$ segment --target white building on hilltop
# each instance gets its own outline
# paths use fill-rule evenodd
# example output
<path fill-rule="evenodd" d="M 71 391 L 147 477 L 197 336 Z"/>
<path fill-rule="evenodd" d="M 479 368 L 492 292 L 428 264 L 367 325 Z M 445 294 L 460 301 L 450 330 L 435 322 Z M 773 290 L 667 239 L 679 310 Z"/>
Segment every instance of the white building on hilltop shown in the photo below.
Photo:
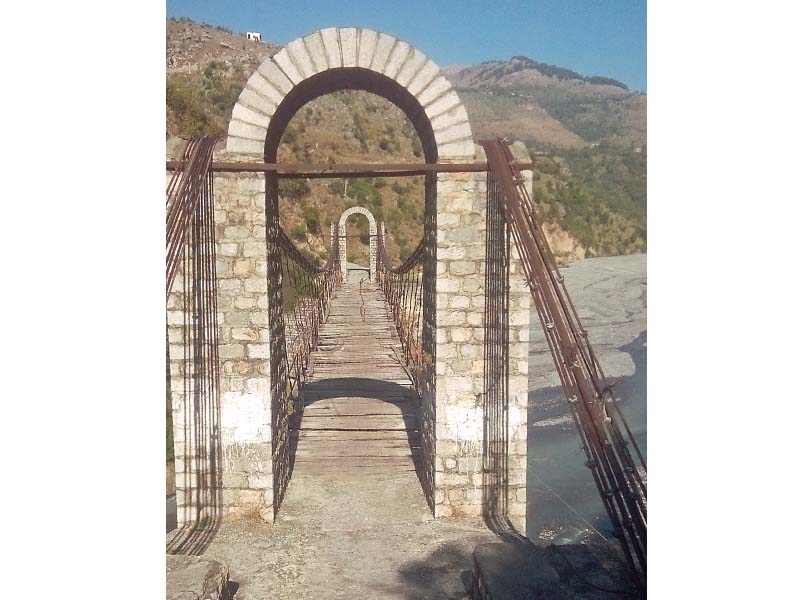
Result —
<path fill-rule="evenodd" d="M 248 40 L 259 42 L 261 42 L 261 36 L 260 32 L 247 32 L 246 35 Z"/>

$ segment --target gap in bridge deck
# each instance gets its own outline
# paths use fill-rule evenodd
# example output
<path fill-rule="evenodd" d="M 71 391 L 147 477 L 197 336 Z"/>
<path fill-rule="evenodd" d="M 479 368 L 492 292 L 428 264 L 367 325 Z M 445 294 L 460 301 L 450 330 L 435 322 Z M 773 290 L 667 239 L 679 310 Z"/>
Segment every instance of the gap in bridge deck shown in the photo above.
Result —
<path fill-rule="evenodd" d="M 365 521 L 385 519 L 391 521 L 403 510 L 424 520 L 430 515 L 418 474 L 420 447 L 415 392 L 402 364 L 402 350 L 380 289 L 373 283 L 352 281 L 340 287 L 331 303 L 328 319 L 321 327 L 318 347 L 312 355 L 313 374 L 302 391 L 304 411 L 291 420 L 290 446 L 291 476 L 286 498 L 278 516 L 291 518 L 307 509 L 309 504 L 317 506 L 321 528 L 352 529 L 363 525 Z"/>

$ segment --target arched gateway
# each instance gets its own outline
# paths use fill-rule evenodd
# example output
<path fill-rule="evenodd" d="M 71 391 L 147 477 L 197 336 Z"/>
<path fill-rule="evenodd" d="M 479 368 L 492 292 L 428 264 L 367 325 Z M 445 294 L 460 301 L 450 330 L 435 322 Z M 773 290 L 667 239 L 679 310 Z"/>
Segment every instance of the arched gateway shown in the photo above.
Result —
<path fill-rule="evenodd" d="M 425 368 L 419 379 L 418 416 L 422 450 L 421 478 L 436 516 L 480 515 L 487 501 L 482 465 L 488 452 L 502 454 L 507 465 L 508 514 L 524 532 L 527 417 L 527 373 L 529 296 L 512 251 L 508 319 L 509 355 L 507 445 L 487 449 L 484 408 L 484 301 L 486 249 L 486 173 L 428 171 L 425 175 L 422 340 Z M 289 477 L 286 383 L 281 368 L 284 332 L 280 316 L 282 297 L 279 257 L 267 248 L 278 233 L 277 177 L 276 173 L 214 173 L 219 329 L 222 513 L 256 513 L 271 522 L 282 499 Z M 330 28 L 296 39 L 271 58 L 267 58 L 250 77 L 233 110 L 225 150 L 214 159 L 229 162 L 275 162 L 281 137 L 291 119 L 307 101 L 338 90 L 362 90 L 382 96 L 403 110 L 418 133 L 426 163 L 467 163 L 476 161 L 476 147 L 465 107 L 439 67 L 416 48 L 390 35 L 366 29 Z M 193 460 L 191 427 L 182 414 L 180 379 L 173 378 L 176 455 L 190 457 L 176 462 L 180 522 L 192 522 L 204 511 L 193 503 L 193 486 L 198 485 L 189 463 Z"/>
<path fill-rule="evenodd" d="M 368 209 L 361 207 L 351 207 L 343 212 L 339 220 L 338 226 L 339 244 L 339 257 L 342 273 L 345 278 L 348 270 L 347 263 L 347 244 L 346 223 L 348 218 L 354 214 L 362 214 L 367 217 L 369 224 L 369 280 L 374 281 L 376 277 L 377 241 L 378 228 L 377 223 L 373 215 Z"/>

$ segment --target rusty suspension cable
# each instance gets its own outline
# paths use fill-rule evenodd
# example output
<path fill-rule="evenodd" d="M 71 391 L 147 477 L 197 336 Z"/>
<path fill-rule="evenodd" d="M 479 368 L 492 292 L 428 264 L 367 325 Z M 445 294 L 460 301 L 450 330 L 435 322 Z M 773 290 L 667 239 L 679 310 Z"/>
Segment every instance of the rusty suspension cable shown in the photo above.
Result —
<path fill-rule="evenodd" d="M 536 216 L 533 203 L 526 189 L 519 169 L 515 167 L 508 143 L 499 140 L 483 141 L 490 169 L 487 190 L 495 189 L 520 254 L 526 278 L 587 459 L 586 464 L 590 470 L 623 551 L 642 588 L 646 585 L 646 484 L 643 477 L 646 467 L 642 455 L 618 406 L 580 321 Z M 635 463 L 628 446 L 633 446 L 640 464 Z"/>
<path fill-rule="evenodd" d="M 184 152 L 184 168 L 174 173 L 167 187 L 166 210 L 166 283 L 167 295 L 172 288 L 177 270 L 185 252 L 187 234 L 198 209 L 198 203 L 205 193 L 208 182 L 212 177 L 210 169 L 214 146 L 217 140 L 217 136 L 207 136 L 190 140 Z"/>
<path fill-rule="evenodd" d="M 179 340 L 171 336 L 169 349 L 171 360 L 177 360 L 181 352 L 182 363 L 172 376 L 182 379 L 182 386 L 173 386 L 173 392 L 178 392 L 182 426 L 176 433 L 176 456 L 182 465 L 183 495 L 181 509 L 188 526 L 170 544 L 168 552 L 197 554 L 202 552 L 209 542 L 220 515 L 221 474 L 220 423 L 220 380 L 216 281 L 216 253 L 213 174 L 209 167 L 216 137 L 192 139 L 184 152 L 185 170 L 175 173 L 167 185 L 166 224 L 166 291 L 168 306 L 173 311 L 180 310 L 183 315 Z"/>
<path fill-rule="evenodd" d="M 338 257 L 338 235 L 333 236 L 330 254 L 324 266 L 316 266 L 300 253 L 282 229 L 278 227 L 277 235 L 274 242 L 280 256 L 283 305 L 282 316 L 285 328 L 285 346 L 287 375 L 289 383 L 288 395 L 301 388 L 307 377 L 307 370 L 309 358 L 318 340 L 319 327 L 327 314 L 331 297 L 341 281 L 341 275 Z"/>
<path fill-rule="evenodd" d="M 377 277 L 391 314 L 400 339 L 407 367 L 416 389 L 419 389 L 420 379 L 424 358 L 422 348 L 422 324 L 421 320 L 423 281 L 423 261 L 425 253 L 424 238 L 408 258 L 398 268 L 392 268 L 388 260 L 382 228 L 379 226 L 377 237 Z"/>

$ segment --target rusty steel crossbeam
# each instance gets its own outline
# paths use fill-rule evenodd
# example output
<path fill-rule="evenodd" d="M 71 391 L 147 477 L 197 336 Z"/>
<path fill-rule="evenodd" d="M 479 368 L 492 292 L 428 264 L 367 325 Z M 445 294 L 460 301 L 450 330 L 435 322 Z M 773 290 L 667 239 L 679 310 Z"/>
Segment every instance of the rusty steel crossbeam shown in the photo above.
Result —
<path fill-rule="evenodd" d="M 480 141 L 485 150 L 490 167 L 487 194 L 495 194 L 519 251 L 524 272 L 587 459 L 586 464 L 590 469 L 602 501 L 641 591 L 646 590 L 646 542 L 647 538 L 645 464 L 641 453 L 612 393 L 565 286 L 539 222 L 519 169 L 514 162 L 507 142 L 499 140 Z M 629 449 L 632 445 L 639 460 L 637 465 Z"/>
<path fill-rule="evenodd" d="M 446 163 L 361 163 L 339 164 L 288 164 L 257 162 L 246 162 L 238 163 L 213 161 L 210 168 L 214 172 L 275 172 L 279 178 L 299 179 L 361 177 L 396 177 L 424 175 L 433 172 L 463 173 L 468 172 L 486 172 L 489 168 L 486 162 L 454 164 Z M 166 170 L 171 171 L 183 169 L 184 161 L 166 161 Z M 519 163 L 515 166 L 519 169 L 533 169 L 534 163 Z"/>

